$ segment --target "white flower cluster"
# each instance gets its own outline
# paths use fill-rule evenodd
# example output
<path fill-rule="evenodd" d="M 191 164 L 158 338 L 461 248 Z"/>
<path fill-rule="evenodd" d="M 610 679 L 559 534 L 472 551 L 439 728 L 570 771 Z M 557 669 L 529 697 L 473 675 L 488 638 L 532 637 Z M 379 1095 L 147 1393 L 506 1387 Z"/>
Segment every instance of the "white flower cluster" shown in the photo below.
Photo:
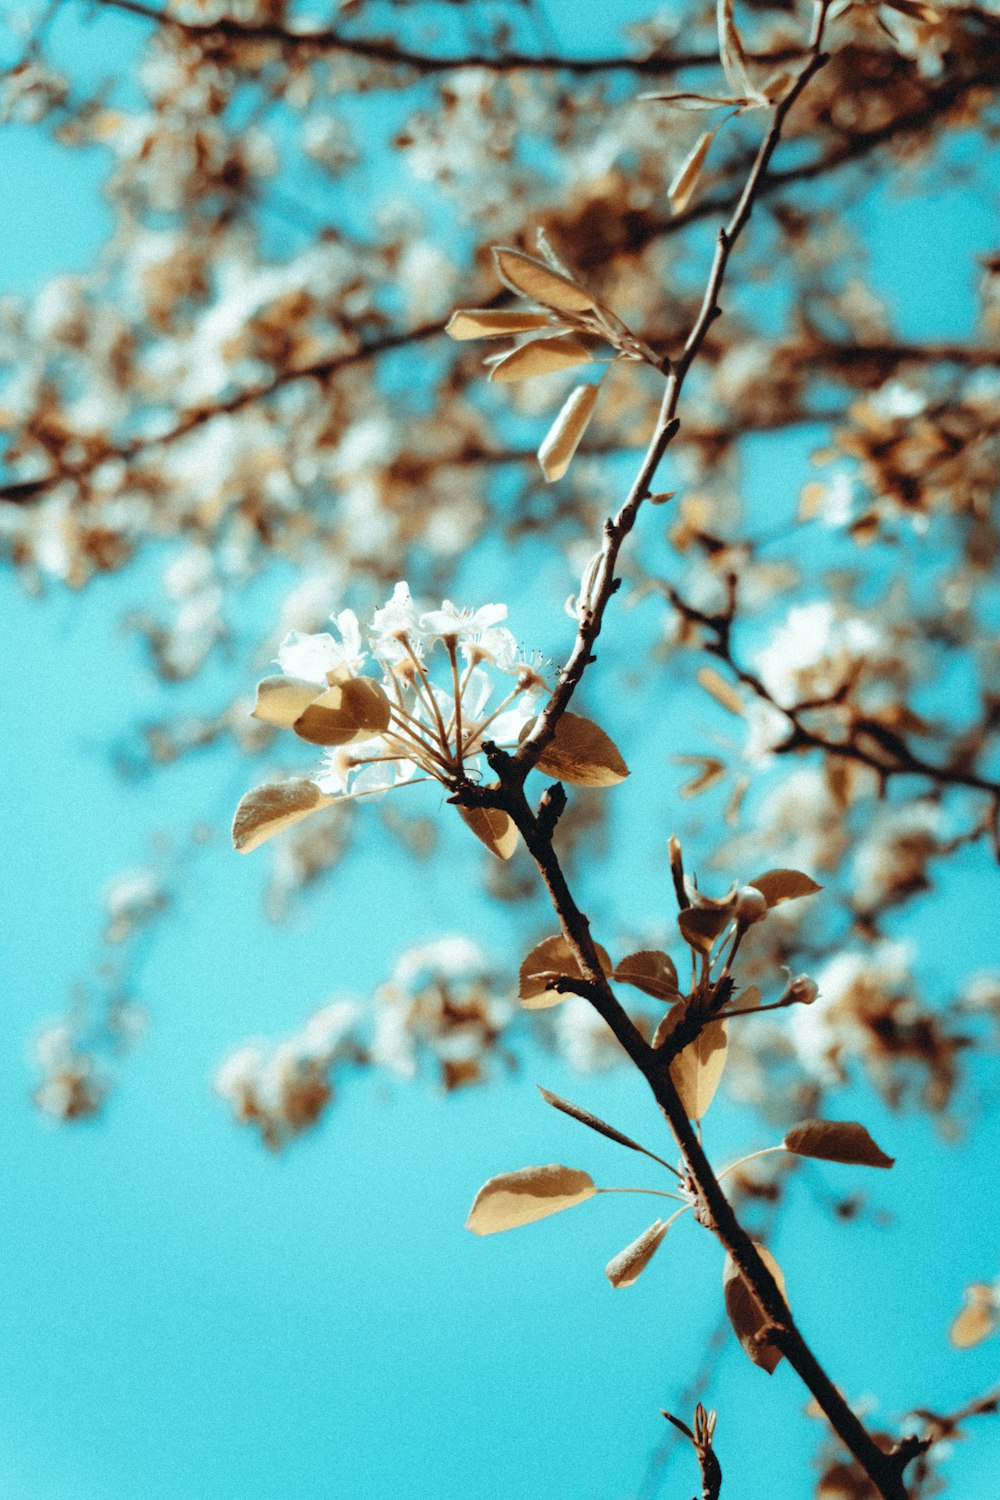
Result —
<path fill-rule="evenodd" d="M 281 645 L 277 659 L 287 680 L 314 687 L 317 695 L 350 679 L 376 684 L 374 677 L 360 675 L 370 657 L 381 673 L 380 694 L 374 720 L 386 719 L 375 734 L 354 733 L 346 742 L 329 746 L 314 781 L 324 794 L 339 797 L 372 794 L 420 778 L 433 778 L 449 786 L 459 785 L 476 766 L 485 738 L 513 749 L 524 726 L 537 714 L 546 688 L 536 666 L 520 658 L 514 636 L 503 624 L 507 606 L 492 603 L 475 610 L 459 609 L 446 599 L 438 609 L 419 611 L 405 582 L 400 581 L 364 633 L 354 612 L 348 609 L 335 616 L 336 638 L 331 632 L 308 635 L 292 632 Z M 514 684 L 498 694 L 495 672 L 514 677 Z M 430 672 L 439 665 L 444 682 L 435 681 Z"/>

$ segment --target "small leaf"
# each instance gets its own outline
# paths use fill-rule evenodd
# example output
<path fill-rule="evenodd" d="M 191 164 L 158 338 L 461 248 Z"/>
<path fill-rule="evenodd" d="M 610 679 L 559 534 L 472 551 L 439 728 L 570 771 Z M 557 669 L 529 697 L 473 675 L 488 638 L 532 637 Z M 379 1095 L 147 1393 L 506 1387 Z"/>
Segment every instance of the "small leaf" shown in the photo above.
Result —
<path fill-rule="evenodd" d="M 263 722 L 279 727 L 291 728 L 307 707 L 325 690 L 317 684 L 282 675 L 276 675 L 262 680 L 257 687 L 257 699 L 251 716 Z"/>
<path fill-rule="evenodd" d="M 459 309 L 452 314 L 444 330 L 453 340 L 462 341 L 484 338 L 507 337 L 552 326 L 548 314 L 522 311 L 487 309 Z"/>
<path fill-rule="evenodd" d="M 714 756 L 678 755 L 672 757 L 675 763 L 694 765 L 700 768 L 698 774 L 680 788 L 681 796 L 687 799 L 697 796 L 709 790 L 726 777 L 726 763 Z"/>
<path fill-rule="evenodd" d="M 336 684 L 314 699 L 293 724 L 294 732 L 309 743 L 325 746 L 342 746 L 382 733 L 388 728 L 391 716 L 391 703 L 381 684 L 369 677 L 355 677 Z"/>
<path fill-rule="evenodd" d="M 675 965 L 667 954 L 654 950 L 644 950 L 623 958 L 615 969 L 611 977 L 619 982 L 630 984 L 654 998 L 671 1004 L 679 997 L 679 984 Z"/>
<path fill-rule="evenodd" d="M 594 299 L 571 279 L 553 270 L 542 262 L 515 249 L 504 247 L 493 247 L 493 255 L 499 276 L 509 288 L 530 299 L 563 313 L 578 313 L 592 311 L 597 305 Z"/>
<path fill-rule="evenodd" d="M 595 1194 L 597 1188 L 587 1173 L 556 1164 L 524 1168 L 492 1178 L 477 1193 L 465 1226 L 477 1235 L 488 1235 L 537 1221 L 583 1202 Z"/>
<path fill-rule="evenodd" d="M 725 1066 L 728 1048 L 727 1029 L 724 1021 L 713 1021 L 703 1029 L 695 1040 L 684 1047 L 670 1063 L 669 1074 L 690 1120 L 700 1121 L 710 1105 L 719 1085 Z"/>
<path fill-rule="evenodd" d="M 615 1289 L 631 1286 L 649 1263 L 665 1236 L 669 1225 L 658 1219 L 607 1264 L 604 1272 Z"/>
<path fill-rule="evenodd" d="M 591 361 L 589 348 L 577 338 L 570 336 L 551 336 L 529 340 L 498 358 L 490 367 L 489 381 L 503 383 L 544 376 Z"/>
<path fill-rule="evenodd" d="M 818 892 L 823 888 L 804 873 L 790 869 L 775 869 L 754 878 L 747 883 L 752 885 L 764 895 L 770 908 L 789 900 L 798 899 Z"/>
<path fill-rule="evenodd" d="M 460 816 L 475 835 L 494 855 L 503 860 L 511 858 L 517 848 L 518 838 L 517 828 L 509 814 L 502 810 L 489 808 L 473 808 L 458 806 Z"/>
<path fill-rule="evenodd" d="M 781 1352 L 771 1343 L 757 1340 L 756 1336 L 769 1321 L 742 1277 L 734 1259 L 727 1253 L 723 1271 L 723 1286 L 726 1310 L 733 1328 L 744 1350 L 754 1364 L 772 1374 L 782 1357 Z M 785 1281 L 779 1266 L 768 1250 L 760 1244 L 756 1244 L 757 1251 L 774 1278 L 781 1292 L 785 1295 Z"/>
<path fill-rule="evenodd" d="M 582 978 L 582 974 L 575 956 L 563 936 L 557 935 L 544 940 L 532 949 L 521 965 L 519 973 L 519 996 L 525 1008 L 536 1009 L 552 1007 L 564 999 L 565 995 L 549 987 L 554 979 L 562 977 Z M 612 967 L 607 951 L 598 944 L 594 944 L 604 973 L 610 974 Z"/>
<path fill-rule="evenodd" d="M 640 100 L 652 102 L 663 102 L 685 110 L 697 111 L 721 107 L 738 108 L 749 102 L 744 96 L 712 96 L 691 92 L 666 93 L 644 92 L 637 96 Z"/>
<path fill-rule="evenodd" d="M 716 670 L 708 665 L 698 670 L 697 679 L 701 686 L 734 715 L 742 717 L 744 713 L 743 701 L 735 687 Z"/>
<path fill-rule="evenodd" d="M 848 1121 L 843 1122 L 809 1119 L 796 1124 L 785 1134 L 784 1145 L 788 1150 L 800 1156 L 887 1169 L 893 1166 L 895 1159 L 887 1155 L 880 1149 L 862 1124 Z"/>
<path fill-rule="evenodd" d="M 716 132 L 710 131 L 702 134 L 678 170 L 668 190 L 668 196 L 672 212 L 681 213 L 687 206 L 693 194 Z"/>
<path fill-rule="evenodd" d="M 563 477 L 569 466 L 589 423 L 597 402 L 600 389 L 599 384 L 585 384 L 575 388 L 567 399 L 538 450 L 538 459 L 546 480 L 551 483 Z"/>
<path fill-rule="evenodd" d="M 735 21 L 733 0 L 718 0 L 717 13 L 721 63 L 728 82 L 735 92 L 756 98 L 757 90 L 749 71 L 748 62 L 741 38 Z"/>
<path fill-rule="evenodd" d="M 232 830 L 233 843 L 238 852 L 245 854 L 255 849 L 271 837 L 298 822 L 320 808 L 330 805 L 335 799 L 321 791 L 311 780 L 295 779 L 284 782 L 268 784 L 251 791 L 242 798 L 236 810 Z"/>
<path fill-rule="evenodd" d="M 617 784 L 629 776 L 628 768 L 614 743 L 606 733 L 590 720 L 566 711 L 559 719 L 553 739 L 538 759 L 535 766 L 545 774 L 559 780 L 586 787 L 606 787 Z M 519 738 L 523 742 L 533 730 L 536 721 L 532 719 L 522 727 Z"/>
<path fill-rule="evenodd" d="M 644 1155 L 651 1155 L 646 1149 L 636 1142 L 588 1111 L 539 1086 L 539 1091 L 545 1101 L 553 1107 L 592 1129 L 606 1138 Z"/>
<path fill-rule="evenodd" d="M 955 1348 L 968 1348 L 977 1345 L 995 1332 L 1000 1322 L 993 1288 L 986 1284 L 974 1283 L 965 1289 L 965 1305 L 953 1321 L 949 1333 L 950 1341 Z"/>
<path fill-rule="evenodd" d="M 678 913 L 678 925 L 682 935 L 687 943 L 698 951 L 706 954 L 710 951 L 716 940 L 731 922 L 735 905 L 735 901 L 731 906 L 690 906 Z"/>

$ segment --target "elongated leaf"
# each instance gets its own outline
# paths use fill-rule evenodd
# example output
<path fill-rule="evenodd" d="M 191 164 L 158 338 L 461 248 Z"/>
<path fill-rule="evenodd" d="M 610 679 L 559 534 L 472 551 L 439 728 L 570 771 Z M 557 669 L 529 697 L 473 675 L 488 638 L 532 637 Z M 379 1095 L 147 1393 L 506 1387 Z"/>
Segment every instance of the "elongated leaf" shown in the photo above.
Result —
<path fill-rule="evenodd" d="M 546 1102 L 557 1109 L 609 1139 L 641 1154 L 649 1156 L 650 1154 L 644 1147 L 588 1111 L 539 1086 L 539 1091 Z"/>
<path fill-rule="evenodd" d="M 580 340 L 570 336 L 560 336 L 534 338 L 497 359 L 490 369 L 489 380 L 501 383 L 518 381 L 547 375 L 591 361 L 590 350 Z"/>
<path fill-rule="evenodd" d="M 488 309 L 459 309 L 451 315 L 445 331 L 453 340 L 462 341 L 484 338 L 507 337 L 552 326 L 548 314 L 523 311 Z"/>
<path fill-rule="evenodd" d="M 536 762 L 537 768 L 552 777 L 573 784 L 595 788 L 615 785 L 629 776 L 628 768 L 613 741 L 600 727 L 582 716 L 567 712 L 560 718 L 552 741 Z M 532 719 L 522 727 L 519 738 L 522 742 L 531 732 L 536 721 Z"/>
<path fill-rule="evenodd" d="M 726 1309 L 732 1326 L 744 1350 L 753 1363 L 772 1374 L 783 1356 L 775 1346 L 767 1342 L 757 1342 L 756 1336 L 765 1326 L 768 1321 L 742 1277 L 731 1256 L 727 1254 L 723 1272 L 723 1286 Z M 764 1246 L 757 1244 L 756 1249 L 784 1295 L 785 1291 L 784 1277 L 775 1259 Z"/>
<path fill-rule="evenodd" d="M 679 168 L 668 190 L 668 196 L 672 212 L 679 213 L 686 208 L 696 187 L 714 136 L 714 130 L 702 134 Z"/>
<path fill-rule="evenodd" d="M 324 690 L 320 685 L 280 674 L 262 679 L 257 688 L 257 699 L 251 715 L 261 721 L 275 726 L 288 728 L 292 727 L 305 710 Z"/>
<path fill-rule="evenodd" d="M 716 670 L 708 665 L 698 670 L 697 679 L 703 688 L 734 715 L 742 717 L 744 713 L 744 704 L 737 689 Z"/>
<path fill-rule="evenodd" d="M 499 276 L 510 289 L 545 306 L 564 313 L 579 313 L 593 310 L 597 305 L 589 293 L 569 278 L 553 270 L 543 262 L 515 249 L 504 247 L 493 247 L 493 255 Z"/>
<path fill-rule="evenodd" d="M 717 15 L 721 63 L 728 82 L 735 92 L 754 97 L 758 94 L 750 73 L 745 50 L 735 21 L 733 0 L 718 0 Z"/>
<path fill-rule="evenodd" d="M 672 1004 L 679 997 L 679 984 L 675 965 L 668 955 L 657 950 L 644 950 L 628 956 L 619 962 L 611 977 L 620 982 L 630 984 L 656 999 Z"/>
<path fill-rule="evenodd" d="M 668 1227 L 667 1223 L 657 1219 L 654 1223 L 609 1262 L 605 1269 L 605 1273 L 615 1289 L 631 1286 L 649 1263 L 665 1236 Z"/>
<path fill-rule="evenodd" d="M 787 1133 L 784 1139 L 785 1148 L 797 1155 L 848 1164 L 855 1164 L 888 1169 L 894 1165 L 894 1158 L 888 1156 L 879 1148 L 863 1125 L 857 1122 L 843 1122 L 809 1119 L 796 1124 Z"/>
<path fill-rule="evenodd" d="M 323 807 L 330 805 L 335 799 L 321 791 L 311 780 L 296 779 L 280 783 L 267 784 L 246 794 L 237 807 L 232 830 L 233 843 L 238 852 L 247 854 L 275 835 Z"/>
<path fill-rule="evenodd" d="M 497 857 L 504 860 L 511 858 L 516 849 L 518 841 L 518 831 L 510 815 L 500 809 L 470 808 L 459 806 L 458 810 L 463 820 L 479 840 Z"/>
<path fill-rule="evenodd" d="M 803 872 L 790 869 L 774 869 L 754 878 L 748 882 L 763 894 L 770 908 L 789 900 L 798 899 L 818 892 L 823 888 Z"/>
<path fill-rule="evenodd" d="M 309 743 L 325 746 L 341 746 L 382 733 L 388 728 L 391 715 L 390 701 L 382 686 L 372 678 L 355 677 L 336 684 L 314 699 L 293 724 L 294 732 Z"/>
<path fill-rule="evenodd" d="M 584 1202 L 596 1192 L 595 1184 L 587 1173 L 556 1164 L 524 1168 L 492 1178 L 477 1193 L 465 1226 L 477 1235 L 488 1235 L 534 1222 Z"/>
<path fill-rule="evenodd" d="M 965 1289 L 965 1305 L 953 1321 L 949 1333 L 950 1342 L 957 1348 L 967 1348 L 975 1346 L 995 1332 L 1000 1322 L 993 1287 L 980 1283 L 974 1283 Z"/>
<path fill-rule="evenodd" d="M 546 480 L 551 483 L 560 479 L 566 472 L 589 423 L 597 402 L 600 389 L 598 384 L 585 384 L 575 388 L 567 399 L 538 450 L 538 459 Z"/>
<path fill-rule="evenodd" d="M 726 1025 L 724 1021 L 715 1021 L 707 1025 L 694 1041 L 682 1049 L 670 1063 L 670 1075 L 690 1120 L 700 1121 L 710 1105 L 720 1083 L 726 1061 L 728 1045 Z"/>
<path fill-rule="evenodd" d="M 684 110 L 698 111 L 722 107 L 739 108 L 748 102 L 744 96 L 713 96 L 690 92 L 666 93 L 651 91 L 642 93 L 637 97 L 643 101 L 662 102 Z"/>
<path fill-rule="evenodd" d="M 560 934 L 543 940 L 532 949 L 521 965 L 519 973 L 519 995 L 523 1005 L 529 1009 L 549 1008 L 561 1002 L 566 996 L 549 987 L 554 979 L 561 977 L 582 977 L 576 958 L 565 939 Z M 609 955 L 601 945 L 595 944 L 599 961 L 605 974 L 610 974 L 612 967 Z"/>

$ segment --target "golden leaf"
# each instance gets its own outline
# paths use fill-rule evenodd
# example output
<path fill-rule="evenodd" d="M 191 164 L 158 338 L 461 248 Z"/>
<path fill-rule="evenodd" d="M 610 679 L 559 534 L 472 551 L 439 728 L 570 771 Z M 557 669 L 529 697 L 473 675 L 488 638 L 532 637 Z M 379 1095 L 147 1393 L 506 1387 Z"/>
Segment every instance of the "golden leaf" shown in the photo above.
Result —
<path fill-rule="evenodd" d="M 857 1122 L 843 1122 L 809 1119 L 796 1124 L 785 1134 L 784 1143 L 786 1149 L 801 1156 L 848 1164 L 855 1164 L 888 1169 L 893 1166 L 895 1159 L 885 1154 L 874 1141 L 865 1127 Z"/>
<path fill-rule="evenodd" d="M 267 784 L 248 793 L 241 800 L 237 808 L 232 829 L 233 843 L 238 852 L 249 853 L 274 835 L 298 822 L 320 808 L 330 805 L 335 799 L 321 791 L 311 780 L 295 779 L 280 783 Z"/>
<path fill-rule="evenodd" d="M 555 779 L 586 787 L 606 787 L 617 784 L 629 776 L 628 768 L 614 743 L 606 733 L 590 720 L 566 711 L 558 721 L 554 737 L 536 763 L 538 769 Z M 536 721 L 532 719 L 522 727 L 519 738 L 523 742 L 533 730 Z"/>
<path fill-rule="evenodd" d="M 734 92 L 743 94 L 753 98 L 757 96 L 757 89 L 750 74 L 745 50 L 735 21 L 733 0 L 718 0 L 717 12 L 720 52 L 720 59 L 726 78 Z"/>
<path fill-rule="evenodd" d="M 737 716 L 743 716 L 744 710 L 743 701 L 735 687 L 716 670 L 709 666 L 703 666 L 696 674 L 698 683 L 724 707 Z"/>
<path fill-rule="evenodd" d="M 516 849 L 518 841 L 518 831 L 510 815 L 503 810 L 488 808 L 473 808 L 458 806 L 458 811 L 463 820 L 479 840 L 497 857 L 504 860 L 511 858 Z"/>
<path fill-rule="evenodd" d="M 591 361 L 590 351 L 584 343 L 572 336 L 553 336 L 532 339 L 496 359 L 490 368 L 489 379 L 494 382 L 513 382 L 547 375 Z"/>
<path fill-rule="evenodd" d="M 953 1321 L 949 1333 L 950 1341 L 955 1348 L 973 1347 L 994 1333 L 999 1323 L 995 1294 L 992 1287 L 979 1283 L 973 1283 L 965 1289 L 965 1305 Z"/>
<path fill-rule="evenodd" d="M 732 919 L 735 902 L 725 906 L 691 906 L 678 913 L 677 921 L 680 931 L 686 942 L 698 951 L 706 954 L 710 951 L 716 940 L 729 924 Z"/>
<path fill-rule="evenodd" d="M 605 1273 L 615 1289 L 632 1285 L 649 1263 L 665 1236 L 668 1227 L 667 1223 L 657 1219 L 654 1223 L 609 1262 L 605 1269 Z"/>
<path fill-rule="evenodd" d="M 733 1328 L 744 1350 L 753 1363 L 772 1374 L 782 1357 L 781 1352 L 772 1344 L 757 1340 L 757 1335 L 769 1321 L 761 1309 L 731 1256 L 727 1254 L 723 1272 L 723 1286 L 726 1309 Z M 774 1258 L 766 1248 L 757 1243 L 756 1250 L 774 1278 L 781 1292 L 785 1295 L 785 1283 L 781 1270 Z"/>
<path fill-rule="evenodd" d="M 616 981 L 632 985 L 654 998 L 670 1004 L 679 997 L 678 977 L 674 963 L 667 954 L 656 950 L 643 950 L 620 960 L 611 977 Z"/>
<path fill-rule="evenodd" d="M 484 338 L 506 337 L 537 330 L 551 326 L 551 320 L 546 313 L 489 309 L 459 309 L 452 314 L 444 330 L 453 340 L 462 341 Z"/>
<path fill-rule="evenodd" d="M 577 313 L 592 311 L 598 304 L 586 291 L 569 278 L 553 270 L 543 262 L 515 249 L 495 246 L 492 251 L 499 276 L 510 289 L 558 312 Z"/>
<path fill-rule="evenodd" d="M 524 1168 L 492 1178 L 477 1193 L 465 1226 L 477 1235 L 487 1235 L 534 1222 L 574 1206 L 592 1197 L 597 1190 L 588 1173 L 556 1164 Z"/>
<path fill-rule="evenodd" d="M 704 1028 L 695 1040 L 684 1047 L 670 1063 L 670 1076 L 690 1120 L 700 1121 L 710 1105 L 719 1085 L 725 1066 L 728 1048 L 727 1029 L 724 1021 L 712 1021 Z"/>
<path fill-rule="evenodd" d="M 599 384 L 585 384 L 575 388 L 567 399 L 538 450 L 538 459 L 547 482 L 555 482 L 565 474 L 589 423 L 597 402 L 600 389 Z"/>
<path fill-rule="evenodd" d="M 685 209 L 695 189 L 709 151 L 715 132 L 710 130 L 701 135 L 688 155 L 682 163 L 668 189 L 668 196 L 672 212 L 679 213 Z"/>
<path fill-rule="evenodd" d="M 307 707 L 325 690 L 317 684 L 282 675 L 276 675 L 264 679 L 257 685 L 257 699 L 251 715 L 261 721 L 278 727 L 291 728 Z"/>
<path fill-rule="evenodd" d="M 776 869 L 755 877 L 748 882 L 763 894 L 770 908 L 788 900 L 798 899 L 818 892 L 823 888 L 804 873 L 789 869 Z"/>
<path fill-rule="evenodd" d="M 562 977 L 582 978 L 582 974 L 576 958 L 564 937 L 558 935 L 543 940 L 531 950 L 521 965 L 519 973 L 519 996 L 525 1008 L 533 1009 L 548 1008 L 561 1002 L 566 995 L 548 987 L 554 979 Z M 601 945 L 595 944 L 598 959 L 605 974 L 610 974 L 612 967 L 609 955 Z"/>
<path fill-rule="evenodd" d="M 336 684 L 314 699 L 293 724 L 294 732 L 307 742 L 324 746 L 342 746 L 384 732 L 388 727 L 391 715 L 390 701 L 382 686 L 370 677 L 355 677 Z"/>

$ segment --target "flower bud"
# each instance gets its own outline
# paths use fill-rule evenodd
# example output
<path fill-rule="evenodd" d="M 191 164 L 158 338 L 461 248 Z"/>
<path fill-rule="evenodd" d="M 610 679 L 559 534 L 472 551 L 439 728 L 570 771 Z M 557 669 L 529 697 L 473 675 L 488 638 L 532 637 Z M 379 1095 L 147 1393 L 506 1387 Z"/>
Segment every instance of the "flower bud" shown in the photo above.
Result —
<path fill-rule="evenodd" d="M 765 918 L 768 911 L 768 903 L 762 892 L 752 885 L 747 885 L 740 888 L 738 892 L 734 914 L 735 919 L 740 926 L 746 928 Z"/>
<path fill-rule="evenodd" d="M 789 980 L 787 991 L 788 1003 L 812 1004 L 817 998 L 819 992 L 817 982 L 806 974 L 799 974 Z"/>

